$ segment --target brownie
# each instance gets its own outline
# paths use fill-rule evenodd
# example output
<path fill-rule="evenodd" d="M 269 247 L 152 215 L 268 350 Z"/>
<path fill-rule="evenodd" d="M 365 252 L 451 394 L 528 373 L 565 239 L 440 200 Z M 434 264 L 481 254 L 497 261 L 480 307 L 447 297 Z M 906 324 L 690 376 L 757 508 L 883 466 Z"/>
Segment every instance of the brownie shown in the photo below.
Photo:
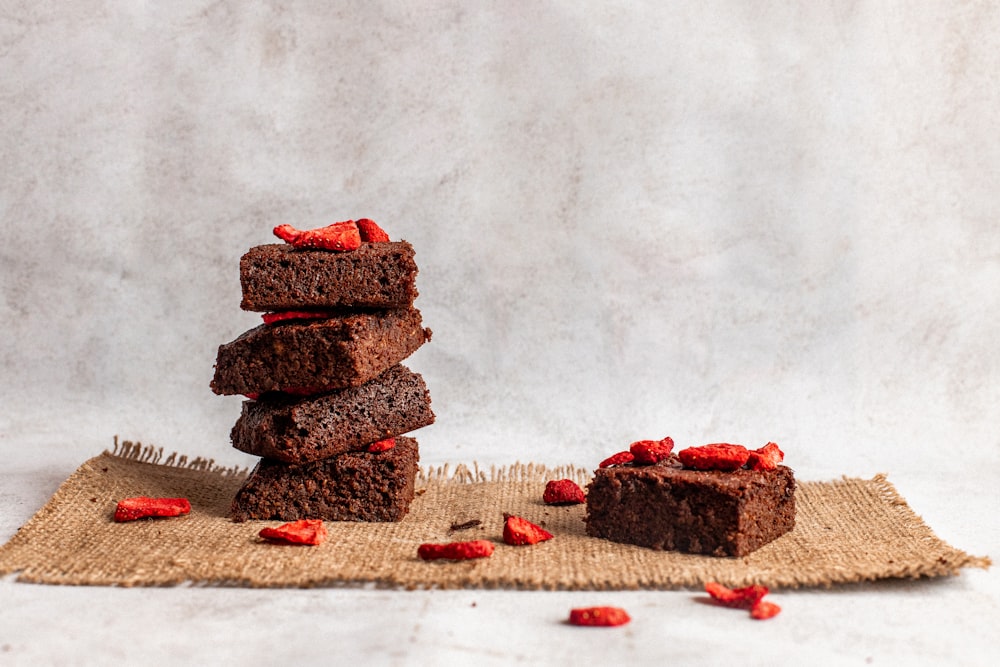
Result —
<path fill-rule="evenodd" d="M 372 442 L 409 432 L 432 423 L 435 418 L 430 406 L 431 400 L 422 376 L 399 364 L 365 384 L 307 398 L 297 398 L 282 394 L 266 394 L 258 400 L 244 401 L 242 414 L 232 429 L 231 438 L 234 447 L 247 453 L 288 463 L 305 463 L 364 448 Z"/>
<path fill-rule="evenodd" d="M 792 470 L 784 465 L 769 471 L 738 470 L 731 472 L 686 470 L 674 456 L 666 461 L 650 466 L 623 465 L 598 469 L 588 488 L 587 499 L 586 531 L 588 535 L 660 550 L 669 550 L 717 556 L 744 556 L 793 529 L 795 521 L 795 482 Z"/>
<path fill-rule="evenodd" d="M 408 437 L 396 437 L 396 447 L 380 453 L 352 452 L 308 464 L 290 465 L 262 458 L 237 493 L 232 504 L 230 514 L 234 521 L 241 522 L 250 519 L 291 521 L 301 519 L 321 519 L 331 521 L 357 521 L 378 522 L 399 521 L 406 515 L 414 495 L 418 456 L 418 441 Z"/>
<path fill-rule="evenodd" d="M 251 248 L 240 260 L 240 274 L 243 298 L 240 307 L 252 311 L 273 311 L 339 307 L 362 307 L 395 308 L 411 306 L 418 294 L 415 284 L 417 272 L 413 247 L 406 241 L 377 243 L 364 243 L 356 250 L 344 252 L 310 249 L 297 249 L 287 244 L 269 244 Z"/>
<path fill-rule="evenodd" d="M 271 325 L 261 325 L 246 332 L 233 341 L 219 347 L 211 388 L 216 394 L 257 396 L 269 391 L 315 389 L 319 391 L 360 385 L 376 377 L 411 354 L 430 338 L 431 332 L 421 326 L 421 316 L 418 310 L 411 308 L 351 313 L 320 320 L 291 320 Z"/>

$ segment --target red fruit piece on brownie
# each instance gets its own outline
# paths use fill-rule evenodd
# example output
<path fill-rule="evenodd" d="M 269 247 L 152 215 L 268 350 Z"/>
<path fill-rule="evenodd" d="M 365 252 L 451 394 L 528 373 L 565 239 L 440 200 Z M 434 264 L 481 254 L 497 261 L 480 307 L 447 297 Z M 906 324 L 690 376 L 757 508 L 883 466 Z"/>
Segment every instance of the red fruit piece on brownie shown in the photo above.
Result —
<path fill-rule="evenodd" d="M 360 218 L 356 223 L 360 233 L 361 240 L 364 242 L 377 243 L 390 241 L 388 234 L 373 220 L 365 218 Z"/>
<path fill-rule="evenodd" d="M 337 315 L 337 313 L 332 311 L 315 311 L 289 310 L 287 311 L 273 312 L 261 314 L 264 324 L 273 325 L 283 321 L 296 320 L 323 319 L 328 319 Z"/>
<path fill-rule="evenodd" d="M 774 470 L 783 461 L 784 455 L 776 443 L 770 442 L 763 447 L 750 451 L 747 463 L 747 466 L 752 470 L 764 471 L 765 470 Z"/>
<path fill-rule="evenodd" d="M 670 456 L 675 442 L 669 436 L 659 440 L 643 440 L 635 442 L 631 444 L 629 450 L 633 455 L 635 464 L 649 465 L 654 464 L 666 459 Z"/>
<path fill-rule="evenodd" d="M 371 453 L 385 452 L 395 447 L 395 438 L 392 437 L 383 439 L 368 445 L 367 451 Z"/>
<path fill-rule="evenodd" d="M 747 461 L 751 452 L 741 445 L 725 443 L 716 443 L 700 446 L 687 448 L 678 452 L 678 457 L 685 467 L 700 470 L 733 471 L 743 467 Z"/>
<path fill-rule="evenodd" d="M 599 463 L 599 468 L 605 468 L 618 465 L 622 465 L 631 462 L 635 459 L 635 455 L 630 451 L 623 451 L 612 455 Z"/>
<path fill-rule="evenodd" d="M 299 230 L 288 224 L 279 225 L 272 230 L 276 236 L 297 248 L 309 248 L 343 252 L 355 250 L 361 246 L 361 237 L 357 224 L 352 220 L 348 220 L 334 223 L 325 227 L 309 230 Z"/>

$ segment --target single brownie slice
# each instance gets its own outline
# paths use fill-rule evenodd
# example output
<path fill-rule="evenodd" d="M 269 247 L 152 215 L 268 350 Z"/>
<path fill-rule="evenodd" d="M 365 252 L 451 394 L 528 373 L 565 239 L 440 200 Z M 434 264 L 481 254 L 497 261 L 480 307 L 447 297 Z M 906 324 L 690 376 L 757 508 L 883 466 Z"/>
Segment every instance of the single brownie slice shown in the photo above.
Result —
<path fill-rule="evenodd" d="M 319 320 L 291 321 L 259 326 L 243 334 L 235 340 L 219 347 L 211 388 L 216 394 L 258 396 L 269 391 L 293 390 L 299 393 L 320 393 L 326 390 L 360 385 L 376 377 L 411 354 L 430 338 L 431 330 L 422 328 L 420 311 L 410 308 L 347 314 Z"/>
<path fill-rule="evenodd" d="M 247 453 L 288 463 L 305 463 L 364 448 L 370 443 L 409 432 L 434 422 L 430 396 L 422 377 L 400 364 L 391 368 L 377 378 L 362 385 L 302 399 L 280 394 L 268 394 L 258 400 L 244 401 L 242 414 L 232 429 L 231 438 L 234 447 Z"/>
<path fill-rule="evenodd" d="M 739 470 L 728 472 L 684 469 L 675 456 L 658 464 L 645 466 L 622 465 L 598 469 L 588 488 L 587 501 L 586 532 L 591 536 L 662 550 L 670 550 L 718 556 L 744 556 L 791 530 L 795 522 L 795 482 L 792 470 L 784 465 L 768 471 Z"/>
<path fill-rule="evenodd" d="M 359 521 L 378 522 L 399 521 L 406 515 L 414 495 L 418 456 L 418 445 L 415 439 L 397 436 L 395 448 L 380 453 L 352 452 L 304 465 L 289 465 L 266 459 L 261 460 L 238 491 L 232 503 L 230 515 L 234 521 L 241 522 L 249 519 L 276 520 L 320 519 L 332 521 Z"/>
<path fill-rule="evenodd" d="M 417 272 L 413 247 L 406 241 L 375 243 L 364 243 L 356 250 L 345 252 L 295 248 L 287 244 L 271 244 L 252 247 L 240 260 L 240 274 L 243 296 L 241 306 L 244 310 L 259 311 L 298 310 L 312 308 L 357 307 L 397 308 L 410 306 L 418 295 L 415 283 Z"/>

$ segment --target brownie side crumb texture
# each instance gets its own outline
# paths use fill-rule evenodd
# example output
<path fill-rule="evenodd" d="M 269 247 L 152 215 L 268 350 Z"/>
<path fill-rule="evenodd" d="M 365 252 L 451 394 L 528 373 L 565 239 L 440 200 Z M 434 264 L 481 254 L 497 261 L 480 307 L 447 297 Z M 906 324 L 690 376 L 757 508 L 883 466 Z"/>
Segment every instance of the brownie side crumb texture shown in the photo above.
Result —
<path fill-rule="evenodd" d="M 353 452 L 305 465 L 289 465 L 266 459 L 261 460 L 238 491 L 232 503 L 230 515 L 234 521 L 241 522 L 252 519 L 291 521 L 301 519 L 320 519 L 331 521 L 398 522 L 408 513 L 415 490 L 415 480 L 419 456 L 417 440 L 406 437 L 398 437 L 394 448 L 381 453 Z"/>
<path fill-rule="evenodd" d="M 379 243 L 364 243 L 355 251 L 343 252 L 295 248 L 287 244 L 270 244 L 253 247 L 240 259 L 240 275 L 242 290 L 241 308 L 252 311 L 274 311 L 312 308 L 353 307 L 401 308 L 410 306 L 418 295 L 416 284 L 417 267 L 412 246 L 406 241 Z"/>
<path fill-rule="evenodd" d="M 737 470 L 732 472 L 684 470 L 674 458 L 652 466 L 616 466 L 597 470 L 588 488 L 586 530 L 588 535 L 660 550 L 669 550 L 717 556 L 744 556 L 793 529 L 795 521 L 795 483 L 793 471 L 784 465 L 770 471 Z"/>
<path fill-rule="evenodd" d="M 211 388 L 215 393 L 224 395 L 257 394 L 291 388 L 318 388 L 325 390 L 362 385 L 406 358 L 431 338 L 431 331 L 422 327 L 420 311 L 411 308 L 354 313 L 320 320 L 290 321 L 272 325 L 261 325 L 246 332 L 233 341 L 219 347 Z"/>
<path fill-rule="evenodd" d="M 231 438 L 234 447 L 247 453 L 288 463 L 305 463 L 364 448 L 372 442 L 407 433 L 434 422 L 430 396 L 422 377 L 399 363 L 376 378 L 362 385 L 306 398 L 296 398 L 281 394 L 266 394 L 257 401 L 244 401 L 242 414 L 232 429 Z"/>

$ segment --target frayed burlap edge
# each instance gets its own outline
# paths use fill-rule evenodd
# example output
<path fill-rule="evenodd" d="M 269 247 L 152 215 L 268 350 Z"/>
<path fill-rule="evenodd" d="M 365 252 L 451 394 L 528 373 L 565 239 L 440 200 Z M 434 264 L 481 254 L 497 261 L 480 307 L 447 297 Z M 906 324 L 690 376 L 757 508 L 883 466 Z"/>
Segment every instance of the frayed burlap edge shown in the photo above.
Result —
<path fill-rule="evenodd" d="M 185 457 L 116 437 L 114 447 L 82 465 L 0 551 L 0 575 L 18 571 L 18 581 L 55 584 L 141 586 L 193 585 L 263 587 L 369 586 L 412 589 L 491 588 L 538 590 L 619 590 L 695 588 L 712 579 L 733 586 L 760 583 L 774 587 L 827 586 L 889 578 L 919 578 L 952 575 L 967 567 L 989 568 L 990 559 L 971 556 L 944 543 L 916 515 L 883 473 L 868 481 L 846 477 L 830 482 L 799 482 L 799 522 L 794 531 L 742 559 L 717 558 L 655 551 L 587 537 L 583 526 L 584 506 L 552 508 L 540 502 L 541 490 L 548 479 L 569 478 L 585 485 L 591 472 L 576 466 L 548 467 L 530 463 L 480 469 L 476 464 L 421 469 L 417 496 L 409 516 L 398 524 L 328 523 L 332 539 L 316 548 L 277 547 L 263 543 L 256 534 L 263 522 L 232 523 L 225 517 L 229 500 L 248 472 L 245 468 L 219 466 L 211 459 Z M 128 495 L 169 495 L 175 491 L 192 499 L 192 514 L 175 519 L 116 524 L 110 519 L 116 499 Z M 461 563 L 425 563 L 414 556 L 418 543 L 491 538 L 498 546 L 491 559 Z M 509 547 L 500 541 L 503 513 L 509 511 L 546 526 L 557 538 L 532 547 Z M 453 530 L 467 520 L 480 521 L 473 530 Z"/>
<path fill-rule="evenodd" d="M 531 463 L 524 464 L 519 462 L 502 466 L 493 465 L 488 468 L 482 468 L 474 461 L 471 465 L 459 464 L 453 466 L 447 463 L 441 466 L 418 468 L 416 480 L 418 484 L 433 482 L 477 483 L 482 482 L 534 482 L 552 479 L 571 479 L 579 484 L 586 484 L 590 478 L 590 472 L 585 468 L 569 465 L 552 467 Z M 246 476 L 249 468 L 237 466 L 228 467 L 215 464 L 215 460 L 198 457 L 192 459 L 174 452 L 164 457 L 164 449 L 128 440 L 121 440 L 115 435 L 112 450 L 105 450 L 105 454 L 132 461 L 205 472 L 227 476 Z"/>
<path fill-rule="evenodd" d="M 128 440 L 122 440 L 116 435 L 113 440 L 112 450 L 105 450 L 103 454 L 131 461 L 156 465 L 161 465 L 165 467 L 202 471 L 212 474 L 245 477 L 248 473 L 248 468 L 239 466 L 226 467 L 215 464 L 215 460 L 198 457 L 190 459 L 185 455 L 181 455 L 176 452 L 171 453 L 164 458 L 164 448 L 151 446 Z"/>

